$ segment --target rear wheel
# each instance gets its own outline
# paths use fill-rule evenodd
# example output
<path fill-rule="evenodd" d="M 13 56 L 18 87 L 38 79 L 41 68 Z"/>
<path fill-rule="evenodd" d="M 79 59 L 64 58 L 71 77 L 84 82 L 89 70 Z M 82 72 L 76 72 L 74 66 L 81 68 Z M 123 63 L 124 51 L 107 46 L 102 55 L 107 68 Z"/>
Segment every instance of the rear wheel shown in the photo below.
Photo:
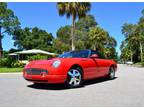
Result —
<path fill-rule="evenodd" d="M 112 67 L 110 67 L 109 71 L 108 78 L 111 80 L 115 78 L 115 69 Z"/>
<path fill-rule="evenodd" d="M 81 69 L 77 68 L 73 68 L 69 70 L 67 74 L 67 77 L 66 86 L 70 88 L 73 88 L 82 86 L 83 78 Z"/>

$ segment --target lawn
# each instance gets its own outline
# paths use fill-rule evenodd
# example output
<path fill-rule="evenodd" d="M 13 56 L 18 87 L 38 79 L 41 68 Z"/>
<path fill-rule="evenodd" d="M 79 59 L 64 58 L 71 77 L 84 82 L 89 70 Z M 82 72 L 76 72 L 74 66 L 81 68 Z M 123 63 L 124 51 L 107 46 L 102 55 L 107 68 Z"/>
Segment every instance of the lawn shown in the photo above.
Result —
<path fill-rule="evenodd" d="M 11 73 L 18 72 L 22 72 L 23 68 L 0 68 L 0 73 Z"/>
<path fill-rule="evenodd" d="M 133 65 L 137 66 L 141 66 L 144 67 L 144 62 L 138 62 Z"/>

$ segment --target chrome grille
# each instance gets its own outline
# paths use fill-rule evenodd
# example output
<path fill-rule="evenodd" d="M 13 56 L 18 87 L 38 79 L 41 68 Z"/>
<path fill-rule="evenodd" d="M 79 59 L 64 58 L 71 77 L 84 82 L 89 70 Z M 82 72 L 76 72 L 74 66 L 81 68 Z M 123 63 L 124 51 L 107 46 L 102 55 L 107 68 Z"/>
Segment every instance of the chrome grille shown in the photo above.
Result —
<path fill-rule="evenodd" d="M 30 69 L 25 69 L 25 71 L 27 74 L 34 75 L 39 75 L 43 72 L 46 72 L 44 73 L 48 74 L 48 71 L 44 69 L 32 68 L 28 68 Z"/>

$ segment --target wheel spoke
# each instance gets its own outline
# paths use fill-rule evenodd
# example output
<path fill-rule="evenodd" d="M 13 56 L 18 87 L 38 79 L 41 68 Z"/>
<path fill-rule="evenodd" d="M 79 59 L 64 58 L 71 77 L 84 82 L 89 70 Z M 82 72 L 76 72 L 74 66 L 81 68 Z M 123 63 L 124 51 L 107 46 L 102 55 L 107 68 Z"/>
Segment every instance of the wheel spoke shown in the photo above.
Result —
<path fill-rule="evenodd" d="M 80 76 L 80 73 L 78 72 L 74 75 L 76 76 Z"/>
<path fill-rule="evenodd" d="M 78 84 L 75 78 L 74 80 L 74 85 L 77 85 Z"/>
<path fill-rule="evenodd" d="M 74 78 L 71 78 L 70 83 L 69 81 L 70 86 L 74 81 Z"/>
<path fill-rule="evenodd" d="M 72 78 L 74 76 L 72 72 L 70 70 L 68 73 Z"/>
<path fill-rule="evenodd" d="M 76 76 L 77 72 L 76 70 L 73 70 L 73 75 Z"/>
<path fill-rule="evenodd" d="M 76 79 L 76 82 L 80 82 L 80 79 Z"/>

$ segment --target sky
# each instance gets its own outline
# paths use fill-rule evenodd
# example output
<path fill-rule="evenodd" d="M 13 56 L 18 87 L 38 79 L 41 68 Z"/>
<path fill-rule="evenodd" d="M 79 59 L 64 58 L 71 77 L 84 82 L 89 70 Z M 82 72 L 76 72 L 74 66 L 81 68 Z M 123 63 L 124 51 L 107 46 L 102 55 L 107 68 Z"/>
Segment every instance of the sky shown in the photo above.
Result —
<path fill-rule="evenodd" d="M 90 14 L 94 16 L 96 20 L 96 21 L 99 25 L 101 27 L 107 31 L 109 32 L 109 34 L 115 38 L 118 44 L 116 48 L 117 51 L 120 56 L 120 50 L 119 48 L 121 44 L 121 41 L 124 40 L 124 37 L 121 32 L 122 25 L 125 23 L 137 23 L 142 14 L 141 13 L 142 9 L 144 9 L 144 2 L 142 3 L 119 3 L 121 2 L 117 3 L 108 2 L 110 3 L 98 2 L 93 2 L 92 5 L 90 12 L 87 13 Z M 59 16 L 56 6 L 56 4 L 55 2 L 35 3 L 25 3 L 23 2 L 19 3 L 13 2 L 15 3 L 8 3 L 8 8 L 12 9 L 17 17 L 18 17 L 21 23 L 21 26 L 22 28 L 27 27 L 36 27 L 36 26 L 47 31 L 48 33 L 52 33 L 54 37 L 55 35 L 56 37 L 56 32 L 61 26 L 70 25 L 72 21 L 64 16 L 64 17 Z M 4 50 L 8 50 L 12 48 L 16 48 L 13 46 L 13 42 L 12 37 L 8 36 L 5 36 L 2 41 Z"/>

